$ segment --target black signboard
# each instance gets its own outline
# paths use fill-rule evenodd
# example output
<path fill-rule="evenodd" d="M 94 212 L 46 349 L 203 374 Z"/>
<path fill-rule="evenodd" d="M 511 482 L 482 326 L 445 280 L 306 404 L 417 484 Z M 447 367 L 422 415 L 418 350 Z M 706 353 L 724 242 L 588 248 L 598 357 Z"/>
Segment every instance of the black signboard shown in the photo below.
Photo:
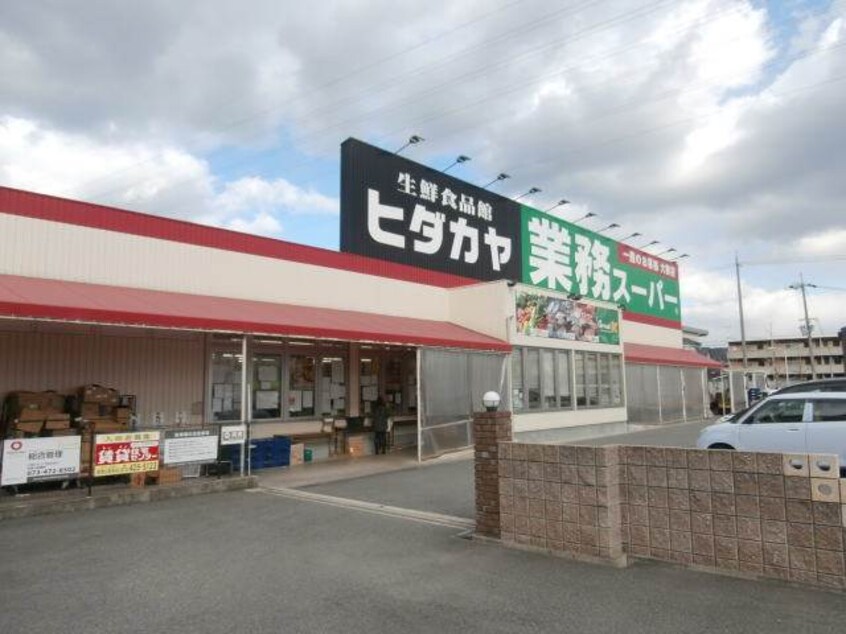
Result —
<path fill-rule="evenodd" d="M 341 189 L 341 250 L 347 252 L 486 281 L 498 279 L 521 280 L 521 207 L 513 201 L 402 157 L 353 139 L 348 139 L 342 144 Z"/>

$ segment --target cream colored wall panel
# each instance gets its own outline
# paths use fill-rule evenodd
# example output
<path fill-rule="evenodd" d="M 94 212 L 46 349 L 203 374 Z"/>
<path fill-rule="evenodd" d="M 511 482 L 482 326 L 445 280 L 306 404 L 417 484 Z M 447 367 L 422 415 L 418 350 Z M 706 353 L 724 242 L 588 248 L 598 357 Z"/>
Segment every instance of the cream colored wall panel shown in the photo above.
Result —
<path fill-rule="evenodd" d="M 656 326 L 652 325 L 629 321 L 623 319 L 621 322 L 621 330 L 622 340 L 626 343 L 630 343 L 677 348 L 682 348 L 682 330 Z"/>
<path fill-rule="evenodd" d="M 511 341 L 512 345 L 517 346 L 536 347 L 552 349 L 573 350 L 592 352 L 600 352 L 620 354 L 623 348 L 619 345 L 614 345 L 583 342 L 552 338 L 535 337 L 512 332 Z"/>
<path fill-rule="evenodd" d="M 513 299 L 505 281 L 483 283 L 449 290 L 450 306 L 450 321 L 454 323 L 481 333 L 507 341 L 509 318 L 514 311 L 508 307 L 513 305 Z"/>
<path fill-rule="evenodd" d="M 179 337 L 164 337 L 141 334 L 134 336 L 121 336 L 74 332 L 44 332 L 5 328 L 0 331 L 0 398 L 15 390 L 53 390 L 69 394 L 82 385 L 93 383 L 114 387 L 124 393 L 137 395 L 138 411 L 143 423 L 150 423 L 154 412 L 164 412 L 166 422 L 174 422 L 177 411 L 191 413 L 203 399 L 204 369 L 204 344 L 201 336 Z M 192 422 L 200 422 L 200 416 L 193 416 Z"/>
<path fill-rule="evenodd" d="M 450 318 L 449 290 L 435 287 L 306 264 L 132 235 L 0 213 L 0 235 L 5 236 L 0 254 L 0 273 L 149 289 L 351 310 L 446 321 Z"/>
<path fill-rule="evenodd" d="M 560 411 L 529 413 L 515 413 L 513 420 L 513 429 L 515 433 L 520 432 L 535 431 L 606 423 L 623 422 L 627 421 L 627 412 L 625 407 L 618 408 L 587 409 L 575 411 Z"/>

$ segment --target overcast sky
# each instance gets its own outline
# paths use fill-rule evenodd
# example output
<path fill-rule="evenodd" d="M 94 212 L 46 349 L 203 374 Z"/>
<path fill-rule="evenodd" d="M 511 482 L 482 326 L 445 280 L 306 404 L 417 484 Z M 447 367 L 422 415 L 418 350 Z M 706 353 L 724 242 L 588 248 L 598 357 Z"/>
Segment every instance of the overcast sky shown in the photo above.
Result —
<path fill-rule="evenodd" d="M 633 244 L 659 239 L 655 252 L 672 247 L 691 256 L 681 262 L 683 322 L 710 330 L 714 344 L 739 336 L 733 263 L 735 251 L 741 259 L 748 336 L 797 335 L 801 308 L 800 295 L 785 288 L 802 273 L 821 288 L 810 290 L 809 309 L 824 334 L 834 334 L 846 320 L 846 0 L 761 2 L 738 0 L 394 0 L 297 2 L 293 0 L 33 1 L 0 3 L 0 184 L 198 221 L 334 249 L 338 248 L 339 145 L 349 135 L 394 150 L 415 132 L 427 139 L 405 155 L 437 168 L 463 153 L 473 159 L 451 173 L 477 184 L 505 171 L 513 175 L 498 191 L 513 197 L 536 185 L 544 191 L 528 202 L 544 209 L 562 197 L 575 203 L 561 209 L 566 219 L 594 211 L 596 228 L 614 221 L 623 226 L 614 236 L 643 233 Z"/>

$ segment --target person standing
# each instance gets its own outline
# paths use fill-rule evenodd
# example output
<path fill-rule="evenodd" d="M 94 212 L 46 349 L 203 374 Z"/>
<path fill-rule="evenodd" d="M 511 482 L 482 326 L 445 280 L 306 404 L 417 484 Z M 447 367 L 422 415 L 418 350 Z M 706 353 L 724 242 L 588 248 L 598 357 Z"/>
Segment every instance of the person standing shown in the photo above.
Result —
<path fill-rule="evenodd" d="M 374 442 L 375 454 L 387 454 L 387 440 L 389 425 L 389 412 L 384 399 L 380 395 L 375 402 L 372 415 L 373 419 Z"/>

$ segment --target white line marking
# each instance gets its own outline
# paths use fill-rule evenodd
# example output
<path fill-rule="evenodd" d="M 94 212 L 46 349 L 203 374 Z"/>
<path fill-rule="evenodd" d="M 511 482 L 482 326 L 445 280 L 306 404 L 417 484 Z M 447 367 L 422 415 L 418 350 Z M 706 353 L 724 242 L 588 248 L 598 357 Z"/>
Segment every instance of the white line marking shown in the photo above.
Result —
<path fill-rule="evenodd" d="M 475 520 L 466 518 L 391 506 L 376 503 L 350 499 L 286 488 L 255 488 L 246 490 L 249 493 L 261 493 L 294 499 L 315 502 L 332 506 L 362 511 L 385 516 L 393 517 L 430 524 L 460 529 L 475 529 Z"/>

